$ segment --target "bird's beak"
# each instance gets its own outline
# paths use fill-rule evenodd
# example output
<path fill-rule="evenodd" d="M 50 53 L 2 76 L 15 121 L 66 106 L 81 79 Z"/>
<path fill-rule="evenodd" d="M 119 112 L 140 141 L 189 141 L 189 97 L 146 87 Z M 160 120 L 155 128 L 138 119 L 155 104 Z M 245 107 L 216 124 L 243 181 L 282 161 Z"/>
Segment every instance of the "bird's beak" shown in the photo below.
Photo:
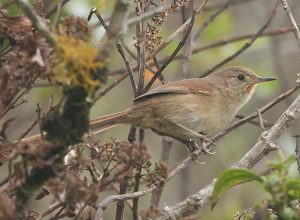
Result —
<path fill-rule="evenodd" d="M 264 82 L 272 81 L 277 80 L 276 78 L 268 77 L 262 78 L 264 77 L 257 77 L 254 82 L 256 84 Z"/>

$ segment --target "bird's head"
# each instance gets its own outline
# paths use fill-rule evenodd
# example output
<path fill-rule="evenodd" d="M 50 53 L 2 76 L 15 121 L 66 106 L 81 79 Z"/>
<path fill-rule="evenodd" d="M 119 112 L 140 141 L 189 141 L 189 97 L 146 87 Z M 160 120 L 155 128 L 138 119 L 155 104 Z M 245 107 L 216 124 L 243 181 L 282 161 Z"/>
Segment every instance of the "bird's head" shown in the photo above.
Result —
<path fill-rule="evenodd" d="M 234 92 L 244 94 L 248 96 L 249 95 L 251 96 L 255 89 L 257 84 L 264 82 L 266 82 L 276 80 L 276 78 L 266 77 L 261 77 L 255 74 L 255 72 L 250 69 L 244 67 L 236 66 L 231 66 L 233 67 L 228 67 L 220 70 L 213 73 L 209 76 L 212 79 L 222 87 L 224 87 L 228 89 L 230 89 Z"/>

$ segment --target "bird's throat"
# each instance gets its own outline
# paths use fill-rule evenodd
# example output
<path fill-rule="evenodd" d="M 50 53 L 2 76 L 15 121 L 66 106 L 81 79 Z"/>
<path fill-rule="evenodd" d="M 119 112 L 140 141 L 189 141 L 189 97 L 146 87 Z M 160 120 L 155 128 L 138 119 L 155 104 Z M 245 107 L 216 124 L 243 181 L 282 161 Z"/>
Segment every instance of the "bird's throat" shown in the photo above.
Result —
<path fill-rule="evenodd" d="M 254 91 L 256 87 L 256 84 L 251 84 L 246 87 L 246 91 L 249 95 L 253 95 L 252 94 Z"/>

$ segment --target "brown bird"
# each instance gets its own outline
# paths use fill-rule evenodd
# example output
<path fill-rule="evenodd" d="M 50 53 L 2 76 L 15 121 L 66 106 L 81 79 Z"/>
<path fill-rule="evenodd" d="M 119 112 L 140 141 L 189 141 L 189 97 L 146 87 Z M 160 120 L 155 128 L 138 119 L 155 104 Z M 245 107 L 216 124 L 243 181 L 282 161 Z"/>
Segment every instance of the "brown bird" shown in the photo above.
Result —
<path fill-rule="evenodd" d="M 198 148 L 195 140 L 199 138 L 206 141 L 215 134 L 228 126 L 242 106 L 248 102 L 252 95 L 258 83 L 275 80 L 275 78 L 263 78 L 258 76 L 251 70 L 243 67 L 233 66 L 214 72 L 203 78 L 194 78 L 171 82 L 155 88 L 133 100 L 134 104 L 124 111 L 112 114 L 92 120 L 90 124 L 93 129 L 106 127 L 121 123 L 130 124 L 135 127 L 145 128 L 149 128 L 161 135 L 169 136 L 178 140 L 187 145 L 191 152 Z"/>

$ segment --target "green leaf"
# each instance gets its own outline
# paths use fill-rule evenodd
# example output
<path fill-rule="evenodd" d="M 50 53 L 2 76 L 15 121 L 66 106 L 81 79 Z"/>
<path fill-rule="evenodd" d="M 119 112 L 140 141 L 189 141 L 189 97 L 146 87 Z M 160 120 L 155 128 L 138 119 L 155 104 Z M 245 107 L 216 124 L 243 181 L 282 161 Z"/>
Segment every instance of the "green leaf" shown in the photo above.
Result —
<path fill-rule="evenodd" d="M 291 195 L 292 199 L 298 199 L 300 195 L 300 179 L 290 178 L 287 181 L 287 187 L 289 195 L 290 197 Z"/>
<path fill-rule="evenodd" d="M 296 161 L 296 156 L 294 155 L 292 155 L 289 157 L 284 161 L 279 163 L 271 164 L 271 167 L 274 167 L 277 171 L 282 172 L 288 171 L 288 170 L 292 164 Z"/>
<path fill-rule="evenodd" d="M 292 155 L 286 159 L 283 163 L 285 171 L 286 170 L 288 170 L 292 164 L 296 161 L 296 155 L 292 154 L 294 155 Z"/>
<path fill-rule="evenodd" d="M 212 203 L 211 208 L 213 209 L 217 202 L 223 192 L 233 186 L 247 182 L 255 180 L 261 183 L 263 182 L 262 178 L 253 173 L 248 170 L 240 169 L 228 169 L 230 170 L 225 170 L 218 178 L 214 187 L 213 194 L 211 199 Z"/>

